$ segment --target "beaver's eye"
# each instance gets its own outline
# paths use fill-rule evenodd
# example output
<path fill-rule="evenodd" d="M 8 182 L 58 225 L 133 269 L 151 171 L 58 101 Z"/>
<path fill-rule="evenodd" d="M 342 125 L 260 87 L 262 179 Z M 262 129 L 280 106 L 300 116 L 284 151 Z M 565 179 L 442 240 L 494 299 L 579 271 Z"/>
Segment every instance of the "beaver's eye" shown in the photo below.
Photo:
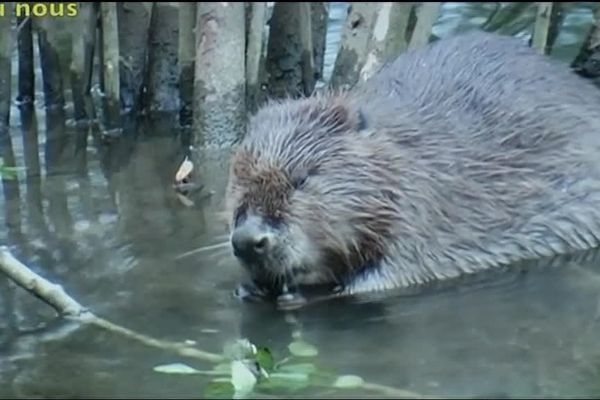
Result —
<path fill-rule="evenodd" d="M 234 221 L 235 225 L 238 225 L 246 216 L 247 209 L 247 205 L 243 204 L 236 209 L 236 210 L 234 214 Z"/>
<path fill-rule="evenodd" d="M 298 189 L 305 185 L 306 182 L 309 177 L 316 175 L 317 171 L 317 167 L 315 167 L 308 169 L 304 169 L 295 174 L 294 175 L 291 180 L 292 185 L 296 189 Z"/>
<path fill-rule="evenodd" d="M 305 183 L 308 177 L 306 175 L 302 175 L 304 176 L 297 177 L 292 180 L 292 184 L 295 189 L 301 188 Z"/>

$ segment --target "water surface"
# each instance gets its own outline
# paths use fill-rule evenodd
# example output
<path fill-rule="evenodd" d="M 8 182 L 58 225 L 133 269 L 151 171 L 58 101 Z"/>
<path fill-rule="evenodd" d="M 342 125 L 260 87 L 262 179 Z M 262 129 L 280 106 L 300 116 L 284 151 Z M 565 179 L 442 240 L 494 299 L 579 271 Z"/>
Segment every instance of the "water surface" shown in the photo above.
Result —
<path fill-rule="evenodd" d="M 368 381 L 441 397 L 597 397 L 600 393 L 600 296 L 599 255 L 593 252 L 524 273 L 498 276 L 493 285 L 473 285 L 381 300 L 331 302 L 291 313 L 279 312 L 268 306 L 241 304 L 230 295 L 241 274 L 227 247 L 179 258 L 189 250 L 224 242 L 226 231 L 217 214 L 221 207 L 226 167 L 220 163 L 207 178 L 207 189 L 215 192 L 199 207 L 185 207 L 170 190 L 174 157 L 180 154 L 168 130 L 150 125 L 143 132 L 154 138 L 138 143 L 136 156 L 115 175 L 107 176 L 101 172 L 99 153 L 92 143 L 88 150 L 89 172 L 86 177 L 62 176 L 42 179 L 41 184 L 19 180 L 20 202 L 2 205 L 0 242 L 11 244 L 16 255 L 40 274 L 64 286 L 65 290 L 100 316 L 147 335 L 166 340 L 194 340 L 205 350 L 219 352 L 227 340 L 246 337 L 258 345 L 270 347 L 278 358 L 287 354 L 286 347 L 297 333 L 320 350 L 316 361 L 341 374 L 358 374 Z M 54 319 L 53 311 L 0 276 L 0 397 L 37 398 L 200 398 L 209 377 L 158 374 L 151 369 L 157 365 L 182 361 L 203 370 L 211 366 L 177 356 L 93 327 L 72 328 Z M 442 37 L 481 22 L 492 6 L 484 3 L 447 3 L 434 33 Z M 568 63 L 576 53 L 592 19 L 584 2 L 570 10 L 553 56 Z M 325 75 L 330 74 L 345 12 L 344 3 L 336 3 L 332 13 Z M 14 147 L 20 166 L 24 163 L 17 108 L 12 114 Z M 42 144 L 45 130 L 43 109 L 37 109 Z M 297 392 L 297 397 L 324 395 L 320 391 Z M 213 153 L 215 160 L 227 158 Z M 336 393 L 337 398 L 351 393 Z"/>

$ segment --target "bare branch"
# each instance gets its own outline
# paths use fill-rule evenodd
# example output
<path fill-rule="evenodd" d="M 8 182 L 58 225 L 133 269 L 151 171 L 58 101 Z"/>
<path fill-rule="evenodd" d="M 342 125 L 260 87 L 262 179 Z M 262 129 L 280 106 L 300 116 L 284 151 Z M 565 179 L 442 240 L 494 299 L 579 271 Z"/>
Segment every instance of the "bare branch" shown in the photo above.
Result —
<path fill-rule="evenodd" d="M 172 351 L 181 356 L 212 362 L 220 362 L 224 360 L 223 356 L 203 351 L 182 343 L 172 342 L 155 339 L 120 326 L 98 317 L 67 294 L 60 285 L 51 282 L 34 272 L 13 256 L 7 248 L 3 246 L 0 250 L 0 270 L 20 286 L 55 309 L 60 315 L 82 323 L 88 323 L 112 332 L 117 333 L 146 345 L 160 349 Z"/>

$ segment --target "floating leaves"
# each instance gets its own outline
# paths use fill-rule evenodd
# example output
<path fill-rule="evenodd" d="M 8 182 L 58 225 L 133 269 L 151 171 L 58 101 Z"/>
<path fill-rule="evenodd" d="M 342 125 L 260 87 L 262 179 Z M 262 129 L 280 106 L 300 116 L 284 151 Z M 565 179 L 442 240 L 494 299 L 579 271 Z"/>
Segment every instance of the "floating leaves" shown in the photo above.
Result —
<path fill-rule="evenodd" d="M 311 385 L 310 376 L 302 373 L 280 372 L 272 373 L 267 381 L 261 382 L 260 387 L 262 389 L 268 389 L 282 391 L 295 391 L 307 388 Z"/>
<path fill-rule="evenodd" d="M 196 204 L 188 197 L 191 192 L 199 189 L 203 186 L 193 182 L 193 177 L 192 173 L 194 169 L 194 165 L 187 155 L 180 165 L 175 175 L 173 186 L 178 199 L 187 207 L 191 207 Z"/>
<path fill-rule="evenodd" d="M 314 357 L 318 355 L 318 351 L 316 347 L 306 342 L 299 340 L 289 343 L 288 347 L 289 351 L 295 356 L 302 357 Z"/>
<path fill-rule="evenodd" d="M 203 397 L 211 399 L 218 399 L 222 398 L 227 399 L 231 399 L 235 397 L 235 389 L 229 378 L 217 378 L 207 384 L 204 390 Z"/>
<path fill-rule="evenodd" d="M 334 383 L 333 386 L 337 388 L 342 388 L 347 389 L 363 387 L 364 381 L 361 377 L 354 375 L 344 375 L 338 377 Z"/>
<path fill-rule="evenodd" d="M 311 363 L 299 363 L 293 364 L 283 365 L 278 369 L 283 372 L 292 373 L 303 374 L 308 375 L 316 372 L 316 366 Z"/>
<path fill-rule="evenodd" d="M 17 179 L 18 175 L 18 172 L 24 170 L 24 168 L 16 167 L 9 167 L 5 165 L 0 160 L 0 177 L 1 179 L 5 179 L 12 180 Z"/>
<path fill-rule="evenodd" d="M 256 361 L 262 369 L 263 369 L 267 372 L 271 372 L 275 366 L 275 362 L 273 356 L 268 348 L 258 348 L 255 357 Z"/>
<path fill-rule="evenodd" d="M 173 364 L 168 364 L 156 366 L 153 370 L 156 372 L 171 374 L 197 374 L 202 372 L 185 364 L 181 363 L 171 363 Z"/>
<path fill-rule="evenodd" d="M 254 397 L 260 393 L 277 393 L 282 394 L 296 392 L 312 387 L 317 388 L 348 390 L 355 389 L 368 389 L 362 377 L 355 375 L 338 375 L 332 371 L 320 368 L 314 363 L 309 361 L 311 357 L 316 357 L 319 353 L 318 349 L 313 345 L 302 339 L 301 335 L 295 335 L 293 341 L 287 346 L 290 354 L 279 360 L 276 359 L 269 348 L 256 346 L 246 339 L 232 341 L 226 344 L 223 349 L 227 360 L 215 365 L 212 369 L 205 371 L 199 370 L 183 363 L 174 363 L 155 366 L 154 371 L 168 374 L 191 375 L 213 375 L 212 380 L 204 386 L 203 397 L 237 399 Z"/>
<path fill-rule="evenodd" d="M 185 183 L 185 180 L 189 178 L 194 168 L 194 166 L 190 159 L 186 156 L 175 175 L 175 182 L 178 183 Z"/>
<path fill-rule="evenodd" d="M 236 398 L 243 397 L 251 393 L 254 388 L 255 384 L 257 383 L 257 379 L 255 375 L 248 367 L 243 361 L 236 360 L 231 363 L 231 382 L 235 390 Z"/>

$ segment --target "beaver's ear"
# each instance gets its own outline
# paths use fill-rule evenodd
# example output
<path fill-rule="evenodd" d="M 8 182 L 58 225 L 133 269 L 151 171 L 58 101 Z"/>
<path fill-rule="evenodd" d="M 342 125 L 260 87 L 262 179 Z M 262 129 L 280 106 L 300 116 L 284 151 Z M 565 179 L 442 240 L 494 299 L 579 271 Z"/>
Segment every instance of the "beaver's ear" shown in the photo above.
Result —
<path fill-rule="evenodd" d="M 367 119 L 362 111 L 358 108 L 340 101 L 334 101 L 322 104 L 316 107 L 307 107 L 300 110 L 312 121 L 316 124 L 325 128 L 331 133 L 336 132 L 362 131 L 368 127 Z"/>

